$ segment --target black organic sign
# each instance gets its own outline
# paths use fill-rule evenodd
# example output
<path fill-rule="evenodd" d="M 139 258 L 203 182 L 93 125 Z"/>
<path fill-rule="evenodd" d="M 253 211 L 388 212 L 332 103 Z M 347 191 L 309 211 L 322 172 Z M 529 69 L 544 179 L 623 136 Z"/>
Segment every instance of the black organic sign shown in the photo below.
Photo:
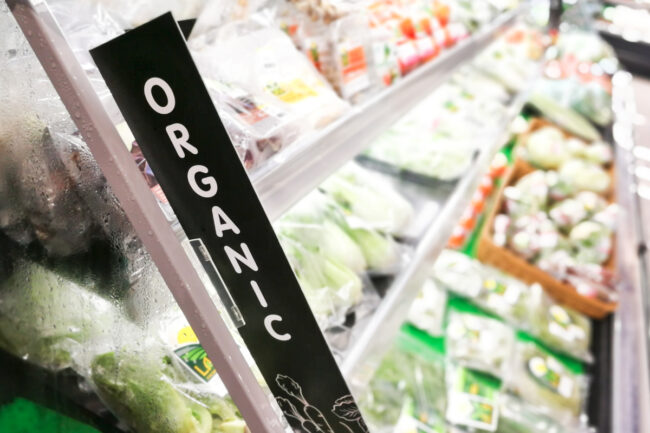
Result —
<path fill-rule="evenodd" d="M 204 245 L 224 286 L 242 317 L 242 325 L 239 331 L 293 429 L 312 433 L 367 432 L 366 426 L 317 324 L 260 202 L 228 136 L 198 72 L 178 25 L 169 12 L 92 50 L 91 54 L 188 237 Z"/>

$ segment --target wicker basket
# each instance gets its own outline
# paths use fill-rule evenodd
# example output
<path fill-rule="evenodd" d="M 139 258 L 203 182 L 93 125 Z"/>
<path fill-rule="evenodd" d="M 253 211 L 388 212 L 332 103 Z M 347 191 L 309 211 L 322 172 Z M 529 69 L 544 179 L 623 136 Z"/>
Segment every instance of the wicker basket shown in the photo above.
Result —
<path fill-rule="evenodd" d="M 522 159 L 518 158 L 505 176 L 498 192 L 497 199 L 486 220 L 479 242 L 477 254 L 480 261 L 498 268 L 530 284 L 537 282 L 541 284 L 548 293 L 559 302 L 564 304 L 593 318 L 603 318 L 617 309 L 617 303 L 603 301 L 598 299 L 588 298 L 580 295 L 572 285 L 562 282 L 546 272 L 530 263 L 510 250 L 496 245 L 493 241 L 493 233 L 494 219 L 504 206 L 503 191 L 506 186 L 513 184 L 523 176 L 536 169 Z M 615 264 L 615 254 L 613 254 L 604 266 L 613 271 Z M 541 121 L 532 126 L 540 127 L 546 121 Z"/>

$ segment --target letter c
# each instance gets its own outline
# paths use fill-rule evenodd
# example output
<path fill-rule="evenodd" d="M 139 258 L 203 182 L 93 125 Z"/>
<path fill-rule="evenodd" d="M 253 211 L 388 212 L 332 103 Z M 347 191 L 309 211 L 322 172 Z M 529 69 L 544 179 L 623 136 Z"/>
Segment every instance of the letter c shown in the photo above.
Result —
<path fill-rule="evenodd" d="M 287 333 L 283 334 L 279 334 L 272 328 L 273 322 L 282 321 L 282 317 L 276 314 L 272 314 L 265 317 L 264 322 L 265 327 L 268 333 L 274 338 L 280 341 L 288 341 L 292 338 L 290 334 Z"/>

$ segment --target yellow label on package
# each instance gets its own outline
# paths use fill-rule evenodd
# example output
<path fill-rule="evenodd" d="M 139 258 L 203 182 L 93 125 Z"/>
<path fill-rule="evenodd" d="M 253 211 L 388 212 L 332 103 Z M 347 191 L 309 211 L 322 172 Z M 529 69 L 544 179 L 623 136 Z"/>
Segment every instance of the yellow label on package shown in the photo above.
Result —
<path fill-rule="evenodd" d="M 266 85 L 266 89 L 277 98 L 287 103 L 295 103 L 307 98 L 317 96 L 318 94 L 313 88 L 308 85 L 300 78 L 297 78 L 289 82 L 281 83 L 273 82 Z"/>

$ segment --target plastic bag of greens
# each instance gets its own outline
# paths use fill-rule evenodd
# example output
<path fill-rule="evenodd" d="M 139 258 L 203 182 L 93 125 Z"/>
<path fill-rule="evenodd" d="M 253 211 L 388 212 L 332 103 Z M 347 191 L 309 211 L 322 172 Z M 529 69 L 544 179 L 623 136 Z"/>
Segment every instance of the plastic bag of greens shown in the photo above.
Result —
<path fill-rule="evenodd" d="M 457 426 L 481 432 L 494 432 L 499 422 L 499 383 L 493 378 L 469 369 L 448 363 L 446 371 L 447 395 L 447 402 L 446 417 L 447 421 Z"/>
<path fill-rule="evenodd" d="M 469 313 L 464 313 L 456 311 L 452 311 L 449 316 L 448 322 L 445 334 L 446 340 L 446 351 L 449 358 L 464 366 L 490 374 L 496 377 L 503 377 L 511 356 L 515 335 L 513 329 L 498 320 Z"/>
<path fill-rule="evenodd" d="M 445 289 L 470 299 L 476 298 L 481 291 L 482 283 L 480 263 L 474 260 L 465 254 L 455 251 L 446 249 L 442 251 L 434 265 L 432 275 L 435 282 Z"/>
<path fill-rule="evenodd" d="M 427 332 L 429 335 L 437 337 L 444 335 L 443 326 L 447 301 L 447 292 L 437 286 L 433 280 L 427 278 L 420 292 L 412 304 L 408 314 L 408 321 L 417 328 Z"/>
<path fill-rule="evenodd" d="M 559 174 L 561 179 L 573 187 L 575 191 L 590 191 L 598 193 L 603 193 L 607 192 L 611 184 L 611 177 L 603 168 L 596 164 L 580 159 L 573 159 L 564 163 L 560 169 Z"/>
<path fill-rule="evenodd" d="M 573 372 L 558 359 L 535 344 L 530 342 L 517 342 L 509 373 L 505 378 L 504 385 L 507 390 L 531 404 L 538 406 L 545 413 L 564 424 L 577 424 L 583 412 L 585 403 L 588 383 L 587 377 L 583 374 Z"/>
<path fill-rule="evenodd" d="M 394 345 L 382 360 L 369 384 L 366 391 L 359 400 L 364 417 L 374 431 L 391 431 L 405 415 L 405 411 L 414 414 L 416 419 L 423 421 L 430 419 L 434 420 L 438 416 L 443 416 L 446 407 L 445 386 L 445 364 L 444 355 L 421 340 L 410 334 L 402 332 Z"/>
<path fill-rule="evenodd" d="M 532 164 L 538 167 L 546 169 L 555 169 L 561 166 L 570 156 L 563 133 L 557 128 L 553 126 L 546 126 L 531 133 L 528 137 L 525 143 L 525 155 L 527 160 Z"/>
<path fill-rule="evenodd" d="M 482 288 L 474 303 L 488 311 L 499 316 L 509 323 L 519 328 L 526 328 L 526 324 L 529 318 L 531 303 L 529 290 L 527 285 L 514 278 L 508 276 L 496 269 L 482 264 L 482 273 L 483 279 Z"/>
<path fill-rule="evenodd" d="M 354 270 L 334 257 L 323 254 L 316 250 L 309 248 L 292 238 L 279 234 L 279 240 L 312 310 L 322 328 L 333 324 L 342 323 L 348 311 L 362 300 L 363 282 Z"/>
<path fill-rule="evenodd" d="M 97 340 L 109 337 L 123 327 L 129 325 L 120 316 L 117 308 L 113 303 L 65 278 L 37 264 L 26 262 L 17 262 L 12 275 L 0 285 L 0 347 L 12 354 L 49 369 L 57 370 L 76 365 L 75 353 L 86 349 Z"/>
<path fill-rule="evenodd" d="M 591 343 L 592 329 L 591 322 L 589 318 L 569 308 L 556 303 L 547 295 L 539 284 L 535 284 L 530 287 L 530 296 L 535 306 L 529 318 L 529 332 L 550 348 L 590 363 L 593 359 L 589 349 Z"/>
<path fill-rule="evenodd" d="M 599 223 L 592 221 L 584 221 L 572 228 L 569 234 L 569 238 L 576 251 L 575 259 L 580 263 L 602 264 L 610 257 L 613 245 L 611 229 Z"/>
<path fill-rule="evenodd" d="M 109 352 L 96 356 L 91 363 L 91 380 L 99 396 L 115 414 L 135 431 L 142 433 L 245 433 L 246 426 L 234 404 L 228 397 L 222 397 L 210 392 L 203 392 L 191 383 L 186 383 L 182 373 L 176 370 L 170 359 L 160 347 L 148 347 L 143 350 L 127 349 Z"/>
<path fill-rule="evenodd" d="M 333 198 L 341 207 L 348 218 L 357 218 L 370 228 L 395 235 L 401 234 L 413 216 L 414 211 L 412 205 L 382 177 L 363 168 L 356 163 L 350 162 L 320 185 L 320 188 Z"/>

